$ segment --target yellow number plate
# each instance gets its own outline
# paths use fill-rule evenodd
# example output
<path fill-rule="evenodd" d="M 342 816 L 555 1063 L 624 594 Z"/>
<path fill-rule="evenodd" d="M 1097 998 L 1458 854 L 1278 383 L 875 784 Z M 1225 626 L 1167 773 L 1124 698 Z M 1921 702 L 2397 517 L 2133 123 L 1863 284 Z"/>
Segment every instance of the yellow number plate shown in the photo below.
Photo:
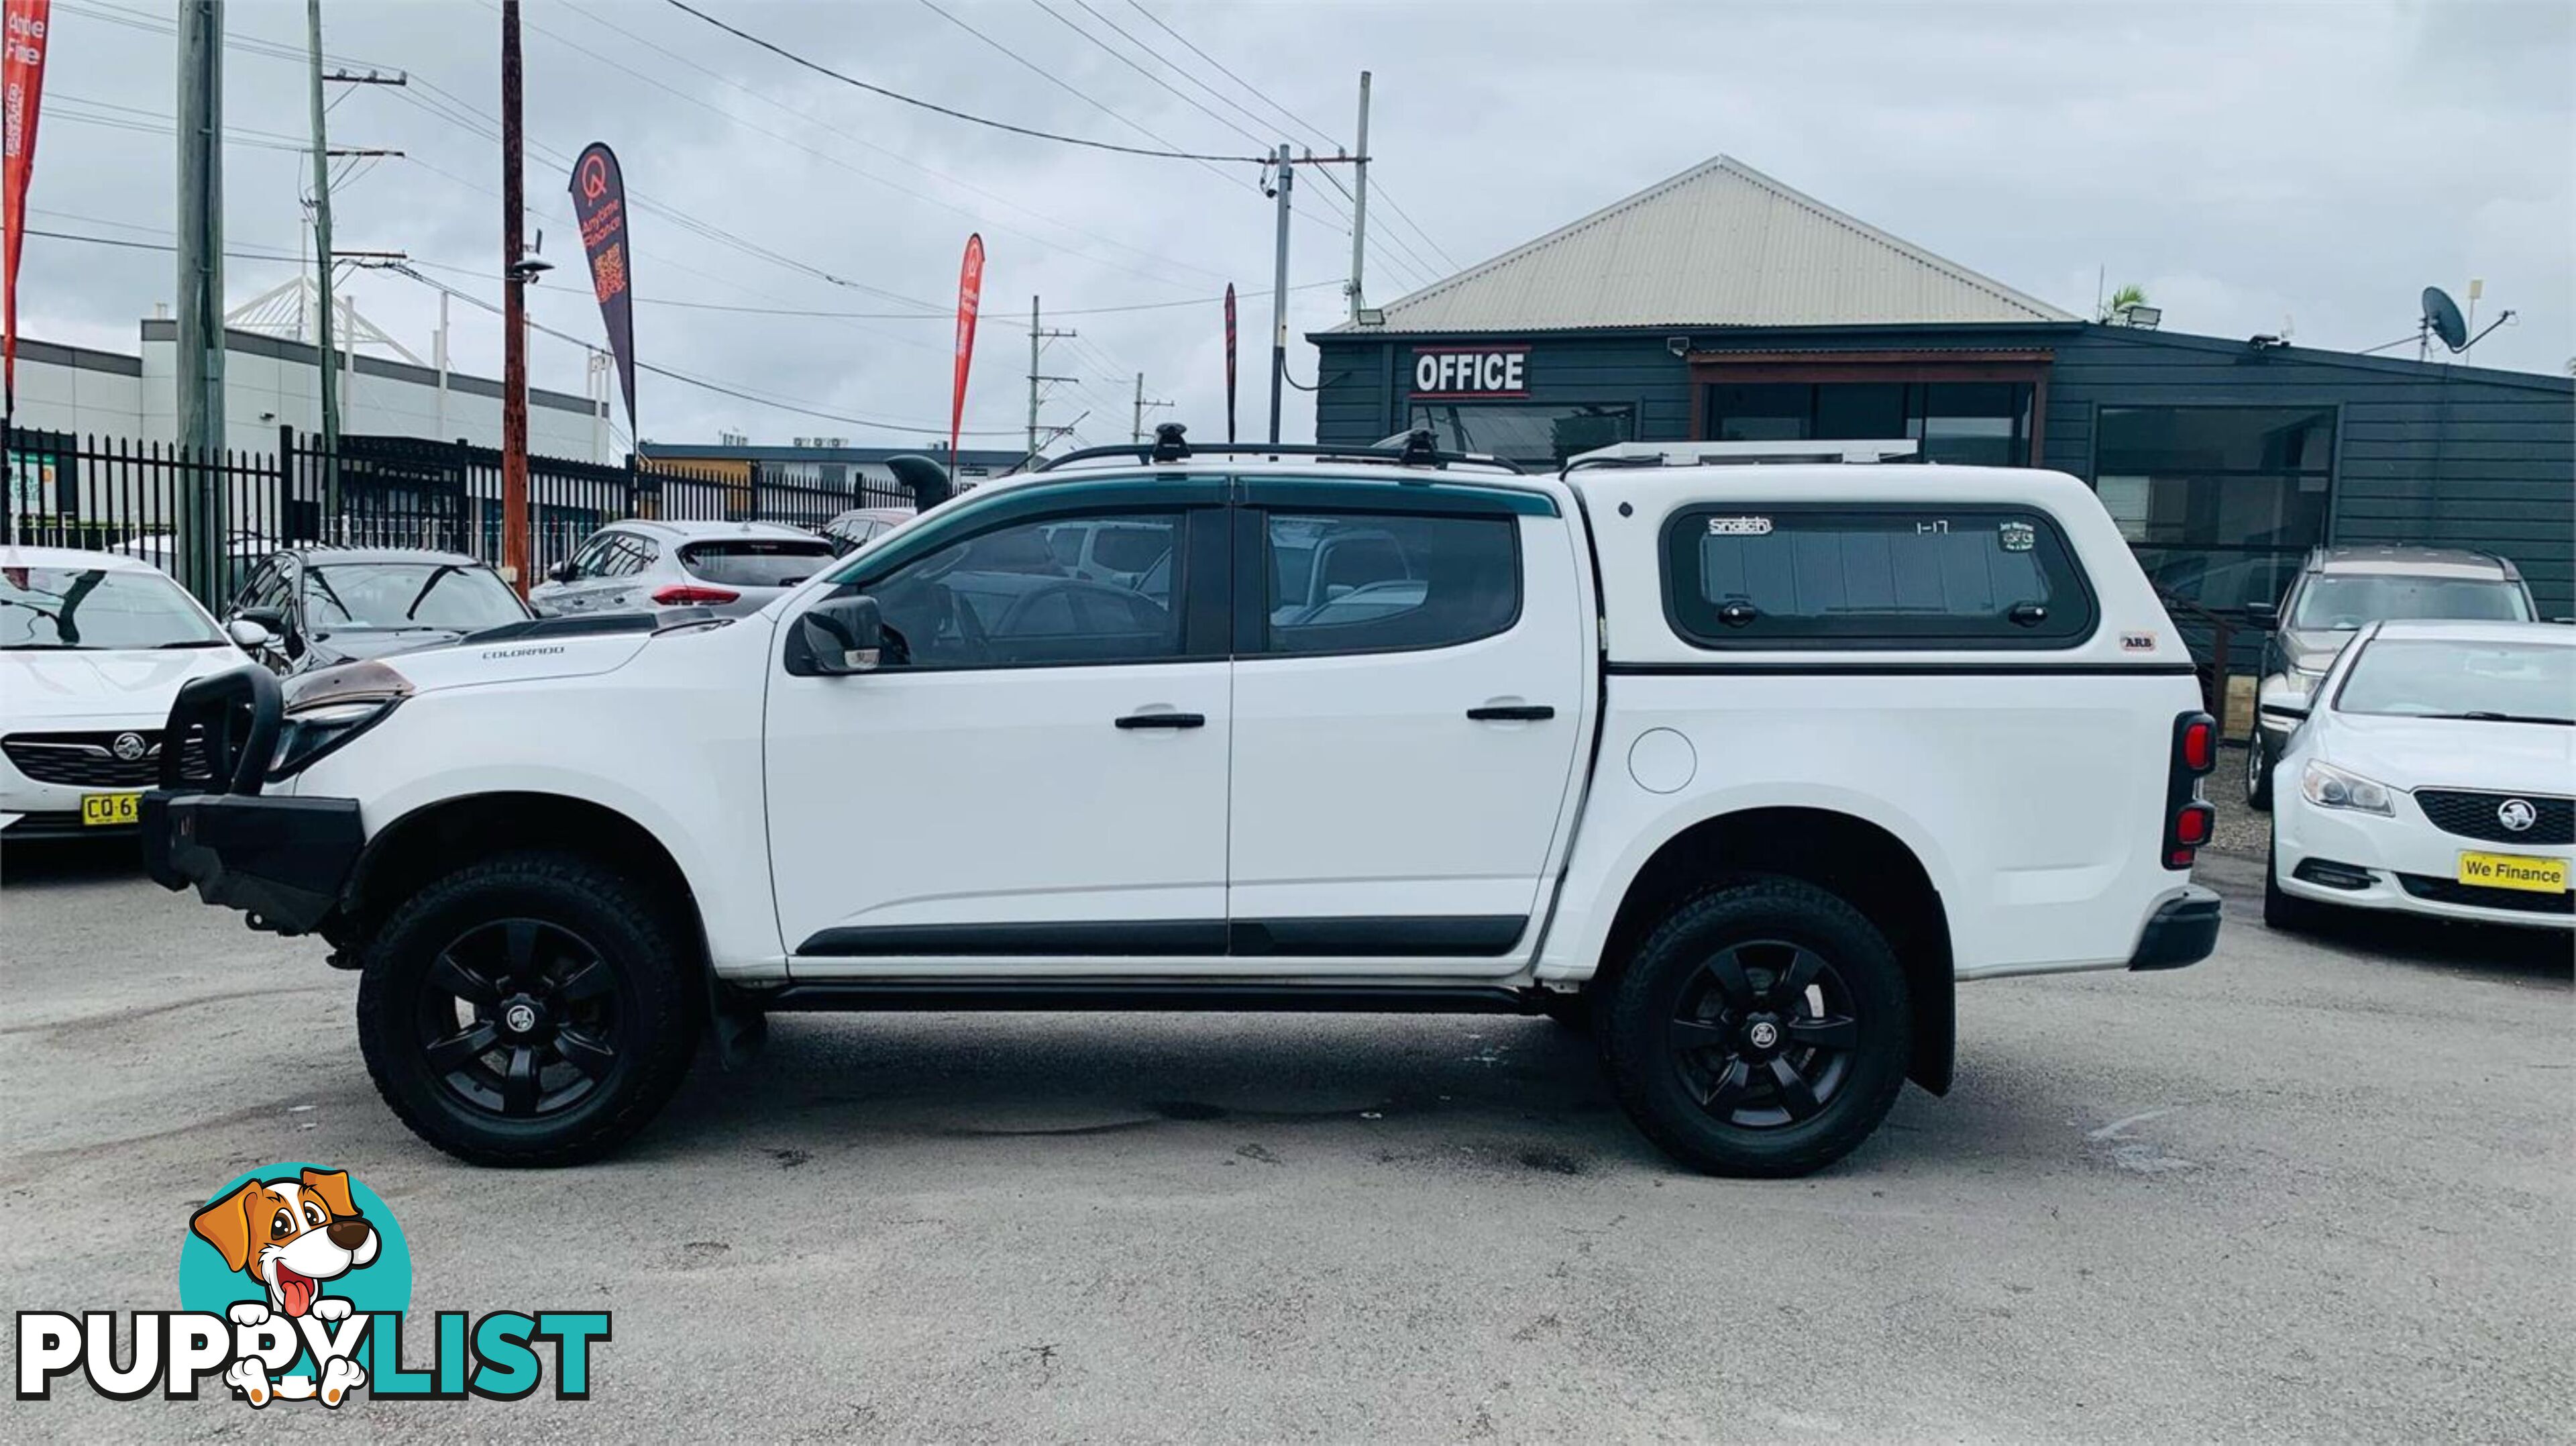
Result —
<path fill-rule="evenodd" d="M 83 795 L 81 802 L 81 819 L 84 826 L 107 826 L 132 825 L 138 822 L 139 793 L 96 793 Z"/>
<path fill-rule="evenodd" d="M 2538 892 L 2559 892 L 2569 888 L 2570 867 L 2568 860 L 2463 851 L 2458 857 L 2457 880 L 2463 884 Z"/>

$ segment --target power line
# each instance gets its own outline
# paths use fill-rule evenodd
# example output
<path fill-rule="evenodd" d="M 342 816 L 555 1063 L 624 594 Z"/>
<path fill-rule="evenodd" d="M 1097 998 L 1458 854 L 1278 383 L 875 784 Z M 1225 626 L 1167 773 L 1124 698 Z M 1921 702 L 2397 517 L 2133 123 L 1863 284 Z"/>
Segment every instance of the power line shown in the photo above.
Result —
<path fill-rule="evenodd" d="M 1154 149 L 1059 134 L 996 120 L 924 100 L 854 78 L 723 21 L 680 0 L 664 0 L 668 4 L 712 26 L 811 71 L 850 86 L 915 107 L 993 129 L 1058 143 L 1137 156 L 1207 162 L 1258 163 L 1262 157 L 1183 152 L 1176 149 Z"/>
<path fill-rule="evenodd" d="M 944 425 L 910 424 L 854 416 L 822 409 L 810 403 L 768 395 L 638 359 L 634 362 L 638 369 L 724 395 L 780 410 L 851 425 L 932 436 L 946 436 L 949 429 Z M 400 275 L 496 315 L 503 313 L 501 306 L 412 270 L 409 263 L 395 262 L 383 268 L 393 274 Z M 595 350 L 588 341 L 530 320 L 531 329 L 570 343 Z M 1013 435 L 1012 429 L 965 429 L 963 436 Z"/>
<path fill-rule="evenodd" d="M 699 63 L 578 4 L 565 0 L 565 7 L 598 26 L 783 113 L 933 179 L 1059 229 L 1131 253 L 1159 265 L 1216 277 L 1215 273 L 1141 248 L 1025 205 L 869 141 L 865 137 L 777 101 L 765 93 Z M 973 218 L 989 227 L 1082 257 L 1085 253 L 1015 229 L 942 200 L 904 188 L 817 151 L 804 149 L 897 191 Z M 1153 279 L 1162 279 L 1101 257 L 1090 256 L 1094 263 Z"/>
<path fill-rule="evenodd" d="M 1136 0 L 1127 0 L 1131 7 L 1196 55 L 1287 119 L 1292 125 L 1301 126 L 1329 146 L 1338 146 L 1322 129 L 1307 122 L 1274 100 L 1193 43 Z"/>
<path fill-rule="evenodd" d="M 1170 70 L 1251 123 L 1266 130 L 1276 129 L 1271 122 L 1240 105 L 1221 91 L 1209 85 L 1101 12 L 1086 0 L 1074 0 L 1075 4 L 1086 13 Z"/>
<path fill-rule="evenodd" d="M 1302 128 L 1336 151 L 1347 150 L 1327 132 L 1287 108 L 1194 43 L 1137 0 L 1127 0 L 1128 5 L 1161 30 L 1293 124 Z M 1427 249 L 1452 272 L 1461 268 L 1396 201 L 1386 190 L 1382 179 L 1377 188 L 1380 201 L 1418 237 Z"/>
<path fill-rule="evenodd" d="M 829 319 L 952 321 L 953 317 L 906 313 L 827 312 L 793 307 L 757 307 L 640 295 L 635 298 L 639 304 L 742 314 Z M 1224 299 L 1221 294 L 1175 300 L 1048 311 L 1047 316 L 1062 317 L 1129 313 L 1217 305 Z M 1293 285 L 1291 291 L 1306 291 L 1340 286 L 1346 283 L 1337 278 Z"/>
<path fill-rule="evenodd" d="M 1257 146 L 1263 144 L 1263 138 L 1211 110 L 1206 106 L 1173 86 L 1046 4 L 1046 0 L 1028 0 L 1031 4 L 1065 27 L 1176 98 Z"/>

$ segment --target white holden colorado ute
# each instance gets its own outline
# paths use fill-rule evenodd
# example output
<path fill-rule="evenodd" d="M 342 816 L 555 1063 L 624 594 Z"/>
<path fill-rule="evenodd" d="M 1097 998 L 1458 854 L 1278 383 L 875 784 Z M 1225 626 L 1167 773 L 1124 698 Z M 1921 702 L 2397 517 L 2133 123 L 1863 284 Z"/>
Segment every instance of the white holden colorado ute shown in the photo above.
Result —
<path fill-rule="evenodd" d="M 164 783 L 141 804 L 152 874 L 283 934 L 317 934 L 357 971 L 359 1043 L 383 1098 L 422 1137 L 473 1162 L 539 1165 L 600 1155 L 665 1104 L 709 1031 L 730 1064 L 775 1010 L 1040 1009 L 1500 1011 L 1588 1018 L 1614 1090 L 1641 1129 L 1684 1164 L 1719 1173 L 1788 1176 L 1834 1162 L 1873 1131 L 1905 1081 L 1948 1089 L 1956 983 L 2001 975 L 2186 966 L 2213 949 L 2219 901 L 2189 881 L 2215 742 L 2186 651 L 2110 518 L 2083 483 L 2055 472 L 1893 463 L 1911 444 L 1637 444 L 1583 456 L 1553 477 L 1432 449 L 1196 448 L 1171 428 L 1153 445 L 1089 452 L 965 493 L 888 532 L 750 617 L 547 618 L 287 682 L 247 669 L 191 684 L 169 722 L 209 746 L 164 750 Z"/>

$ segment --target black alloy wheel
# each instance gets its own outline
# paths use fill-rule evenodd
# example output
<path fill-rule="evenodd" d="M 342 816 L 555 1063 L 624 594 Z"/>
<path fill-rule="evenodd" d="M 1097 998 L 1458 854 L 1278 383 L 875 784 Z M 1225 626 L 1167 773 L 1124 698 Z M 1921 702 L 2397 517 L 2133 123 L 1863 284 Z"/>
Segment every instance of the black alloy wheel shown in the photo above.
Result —
<path fill-rule="evenodd" d="M 394 909 L 366 942 L 357 1006 L 359 1041 L 378 1091 L 403 1122 L 431 1144 L 471 1162 L 500 1165 L 560 1165 L 598 1158 L 640 1130 L 672 1098 L 692 1061 L 703 1027 L 707 986 L 686 914 L 598 860 L 563 852 L 522 852 L 489 858 L 429 881 Z"/>
<path fill-rule="evenodd" d="M 1851 990 L 1827 959 L 1809 947 L 1778 938 L 1729 945 L 1708 956 L 1683 991 L 1670 1025 L 1672 1063 L 1685 1089 L 1713 1117 L 1741 1129 L 1772 1129 L 1804 1122 L 1826 1108 L 1849 1083 L 1859 1034 Z"/>
<path fill-rule="evenodd" d="M 621 1065 L 621 1019 L 613 970 L 591 943 L 560 924 L 514 917 L 473 925 L 449 943 L 433 961 L 419 1003 L 415 1039 L 429 1072 L 460 1104 L 509 1117 L 528 1118 L 559 1113 L 590 1097 Z"/>
<path fill-rule="evenodd" d="M 1775 1178 L 1810 1173 L 1847 1155 L 1875 1130 L 1903 1085 L 1912 1048 L 1912 1004 L 1907 970 L 1874 924 L 1848 901 L 1804 879 L 1756 876 L 1710 888 L 1675 907 L 1637 946 L 1599 999 L 1594 1034 L 1619 1101 L 1644 1133 L 1681 1163 L 1712 1174 Z"/>

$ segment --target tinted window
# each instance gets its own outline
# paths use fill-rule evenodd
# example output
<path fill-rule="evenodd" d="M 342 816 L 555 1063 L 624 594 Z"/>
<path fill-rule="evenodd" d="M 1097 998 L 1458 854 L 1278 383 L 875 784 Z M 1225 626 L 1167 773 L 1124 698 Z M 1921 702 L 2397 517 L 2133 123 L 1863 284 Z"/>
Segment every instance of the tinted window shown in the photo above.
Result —
<path fill-rule="evenodd" d="M 1164 600 L 1128 583 L 1083 577 L 1059 557 L 1054 543 L 1068 535 L 1077 539 L 1106 525 L 1094 519 L 1058 519 L 1000 528 L 948 546 L 859 585 L 879 602 L 887 626 L 904 636 L 912 667 L 960 668 L 1147 661 L 1179 656 L 1181 646 L 1179 622 Z M 1170 551 L 1181 532 L 1179 514 L 1121 515 L 1113 526 L 1159 558 Z M 1168 589 L 1167 568 L 1157 578 Z"/>
<path fill-rule="evenodd" d="M 2399 619 L 2529 620 L 2531 615 L 2520 587 L 2504 581 L 2377 574 L 2349 575 L 2325 574 L 2311 577 L 2301 591 L 2290 625 L 2303 629 L 2356 629 L 2370 621 Z"/>
<path fill-rule="evenodd" d="M 2349 713 L 2568 722 L 2576 707 L 2576 649 L 2561 645 L 2511 644 L 2406 639 L 2373 641 L 2356 660 L 2334 703 L 2338 711 Z"/>
<path fill-rule="evenodd" d="M 307 568 L 305 594 L 308 621 L 314 630 L 427 628 L 469 631 L 521 620 L 529 615 L 497 574 L 479 565 L 420 562 L 376 563 L 350 562 Z"/>
<path fill-rule="evenodd" d="M 1685 510 L 1666 526 L 1666 588 L 1674 623 L 1685 636 L 1709 647 L 1774 647 L 1789 644 L 2000 647 L 2069 645 L 2091 633 L 2092 602 L 2052 522 L 2040 514 L 2002 508 L 1702 508 Z"/>
<path fill-rule="evenodd" d="M 1506 631 L 1519 616 L 1520 586 L 1516 524 L 1504 516 L 1276 515 L 1268 517 L 1266 571 L 1271 584 L 1266 615 L 1268 653 L 1354 652 L 1451 646 Z"/>
<path fill-rule="evenodd" d="M 732 586 L 779 587 L 801 583 L 821 569 L 834 554 L 830 543 L 818 538 L 810 541 L 799 539 L 705 542 L 684 545 L 679 552 L 686 571 L 705 581 Z"/>

